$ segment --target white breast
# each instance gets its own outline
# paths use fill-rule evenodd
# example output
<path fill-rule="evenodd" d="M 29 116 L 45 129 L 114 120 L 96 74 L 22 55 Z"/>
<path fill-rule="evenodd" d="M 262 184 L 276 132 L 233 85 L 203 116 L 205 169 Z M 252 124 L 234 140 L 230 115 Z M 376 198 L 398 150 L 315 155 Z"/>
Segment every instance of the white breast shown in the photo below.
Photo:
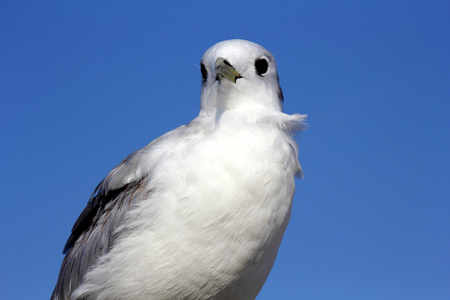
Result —
<path fill-rule="evenodd" d="M 295 151 L 288 143 L 293 141 L 276 126 L 269 124 L 252 124 L 240 122 L 224 122 L 213 132 L 198 139 L 194 139 L 169 149 L 150 174 L 149 188 L 151 197 L 143 201 L 128 214 L 127 228 L 120 228 L 121 232 L 126 232 L 109 253 L 100 259 L 100 264 L 87 274 L 85 288 L 90 285 L 91 291 L 99 287 L 98 293 L 108 299 L 173 299 L 189 296 L 195 300 L 200 295 L 210 295 L 215 299 L 254 299 L 262 287 L 271 269 L 289 219 L 294 189 L 294 176 L 299 169 Z"/>

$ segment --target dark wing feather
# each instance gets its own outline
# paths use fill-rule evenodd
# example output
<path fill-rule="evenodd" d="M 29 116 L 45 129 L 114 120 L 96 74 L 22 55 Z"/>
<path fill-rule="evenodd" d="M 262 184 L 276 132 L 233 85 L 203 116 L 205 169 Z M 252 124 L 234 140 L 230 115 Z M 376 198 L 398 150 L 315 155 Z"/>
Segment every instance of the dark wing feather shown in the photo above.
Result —
<path fill-rule="evenodd" d="M 57 283 L 53 292 L 51 299 L 54 300 L 70 299 L 70 294 L 78 287 L 89 268 L 97 262 L 98 258 L 108 252 L 114 243 L 116 237 L 113 236 L 113 232 L 121 223 L 130 207 L 140 199 L 148 196 L 148 192 L 145 192 L 144 186 L 147 178 L 144 178 L 128 184 L 118 189 L 104 193 L 97 187 L 90 199 L 86 207 L 80 215 L 74 225 L 70 236 L 64 248 L 65 257 L 62 264 Z"/>
<path fill-rule="evenodd" d="M 106 204 L 112 201 L 122 192 L 127 188 L 127 185 L 115 190 L 110 191 L 104 195 L 105 193 L 101 190 L 102 182 L 101 182 L 94 191 L 89 200 L 87 205 L 78 218 L 72 227 L 71 234 L 68 239 L 63 250 L 63 254 L 65 254 L 69 251 L 80 236 L 89 228 L 96 217 L 98 217 L 98 213 L 102 211 Z"/>

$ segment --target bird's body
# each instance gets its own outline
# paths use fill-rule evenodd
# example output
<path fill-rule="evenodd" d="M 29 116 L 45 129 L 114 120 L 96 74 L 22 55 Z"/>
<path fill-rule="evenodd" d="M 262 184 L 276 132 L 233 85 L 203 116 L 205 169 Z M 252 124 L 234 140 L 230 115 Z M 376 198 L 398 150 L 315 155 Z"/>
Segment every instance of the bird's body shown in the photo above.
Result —
<path fill-rule="evenodd" d="M 75 225 L 66 247 L 67 252 L 52 299 L 254 299 L 262 287 L 272 267 L 283 235 L 289 220 L 295 186 L 294 177 L 301 174 L 297 145 L 291 135 L 302 127 L 303 115 L 287 115 L 281 112 L 282 103 L 275 63 L 271 54 L 260 46 L 243 40 L 232 40 L 217 44 L 205 53 L 202 60 L 202 108 L 198 117 L 188 124 L 180 127 L 155 140 L 146 147 L 133 153 L 114 169 L 98 186 L 87 207 Z M 255 61 L 263 56 L 270 66 L 263 76 L 247 65 L 255 66 Z M 225 64 L 217 58 L 225 58 Z"/>

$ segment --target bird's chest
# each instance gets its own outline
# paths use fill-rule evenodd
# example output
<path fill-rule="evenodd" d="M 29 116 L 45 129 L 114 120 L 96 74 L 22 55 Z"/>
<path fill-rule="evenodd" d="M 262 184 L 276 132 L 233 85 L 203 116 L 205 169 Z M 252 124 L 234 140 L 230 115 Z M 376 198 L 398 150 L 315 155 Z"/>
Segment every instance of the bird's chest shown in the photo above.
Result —
<path fill-rule="evenodd" d="M 240 214 L 252 214 L 255 210 L 262 209 L 272 210 L 283 203 L 293 192 L 293 183 L 296 164 L 296 159 L 284 136 L 276 129 L 268 130 L 264 128 L 245 127 L 238 130 L 220 130 L 211 136 L 198 143 L 191 145 L 186 152 L 178 177 L 180 192 L 190 197 L 190 207 L 196 207 L 195 203 L 205 211 L 209 209 L 215 212 L 209 216 L 222 217 L 226 214 L 231 214 L 229 218 L 246 217 Z"/>
<path fill-rule="evenodd" d="M 208 291 L 214 295 L 221 293 L 225 299 L 240 298 L 253 298 L 247 295 L 256 295 L 270 271 L 289 218 L 294 187 L 294 175 L 297 169 L 297 159 L 286 139 L 278 130 L 248 126 L 236 128 L 225 128 L 199 140 L 187 143 L 167 154 L 163 162 L 159 163 L 155 172 L 155 186 L 165 187 L 155 192 L 157 200 L 156 209 L 151 206 L 152 201 L 148 201 L 148 205 L 156 219 L 157 227 L 150 224 L 145 244 L 138 248 L 158 258 L 151 261 L 150 265 L 161 270 L 171 270 L 164 277 L 177 286 L 176 294 L 178 290 L 194 289 L 193 293 Z M 156 255 L 159 251 L 166 253 L 163 259 Z M 154 281 L 149 285 L 156 287 Z"/>
<path fill-rule="evenodd" d="M 219 259 L 237 257 L 244 257 L 259 251 L 280 232 L 289 213 L 294 189 L 295 157 L 285 139 L 276 129 L 271 130 L 249 127 L 230 130 L 219 131 L 198 143 L 189 145 L 179 166 L 174 166 L 173 184 L 178 188 L 170 190 L 176 194 L 169 198 L 177 200 L 173 207 L 180 227 L 195 250 L 198 245 L 198 251 L 212 251 L 203 255 Z"/>

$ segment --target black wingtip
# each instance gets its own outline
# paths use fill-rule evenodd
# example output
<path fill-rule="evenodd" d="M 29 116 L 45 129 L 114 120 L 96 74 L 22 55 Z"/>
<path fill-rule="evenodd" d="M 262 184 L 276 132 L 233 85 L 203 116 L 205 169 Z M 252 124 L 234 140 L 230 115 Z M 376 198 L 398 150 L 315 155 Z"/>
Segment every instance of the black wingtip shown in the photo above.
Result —
<path fill-rule="evenodd" d="M 71 249 L 73 245 L 73 241 L 72 240 L 71 241 L 72 235 L 66 243 L 63 250 L 62 254 L 65 254 L 63 255 L 67 254 L 67 252 Z"/>

